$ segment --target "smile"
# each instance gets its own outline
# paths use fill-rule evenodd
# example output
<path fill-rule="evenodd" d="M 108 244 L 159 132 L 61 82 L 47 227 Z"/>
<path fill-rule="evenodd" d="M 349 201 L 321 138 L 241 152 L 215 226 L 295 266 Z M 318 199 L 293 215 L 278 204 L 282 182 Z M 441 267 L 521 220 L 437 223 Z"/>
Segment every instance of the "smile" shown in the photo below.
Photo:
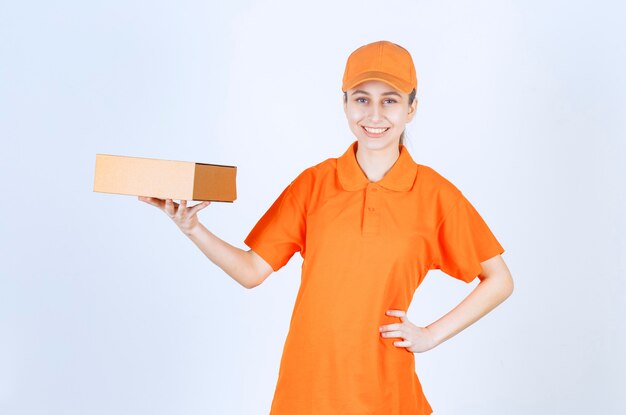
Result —
<path fill-rule="evenodd" d="M 362 127 L 366 132 L 368 135 L 375 136 L 380 136 L 390 128 L 374 128 L 362 126 Z"/>

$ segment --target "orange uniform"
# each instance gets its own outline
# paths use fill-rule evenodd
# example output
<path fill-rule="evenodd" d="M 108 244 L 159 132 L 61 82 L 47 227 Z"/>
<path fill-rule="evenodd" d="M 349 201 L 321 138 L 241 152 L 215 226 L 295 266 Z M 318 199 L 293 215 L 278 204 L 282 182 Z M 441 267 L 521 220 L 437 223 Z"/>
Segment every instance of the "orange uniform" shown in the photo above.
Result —
<path fill-rule="evenodd" d="M 283 351 L 276 388 L 271 408 L 271 415 L 430 415 L 432 409 L 425 397 L 415 371 L 414 354 L 403 347 L 393 346 L 400 338 L 383 338 L 377 328 L 382 325 L 400 322 L 399 318 L 384 314 L 389 309 L 408 310 L 415 291 L 430 269 L 438 269 L 469 284 L 482 271 L 480 262 L 505 252 L 478 212 L 454 185 L 430 167 L 415 163 L 404 145 L 400 145 L 400 157 L 381 180 L 371 183 L 356 161 L 357 140 L 340 157 L 328 159 L 303 171 L 284 190 L 246 237 L 245 244 L 261 256 L 278 272 L 298 250 L 303 258 L 301 282 Z"/>

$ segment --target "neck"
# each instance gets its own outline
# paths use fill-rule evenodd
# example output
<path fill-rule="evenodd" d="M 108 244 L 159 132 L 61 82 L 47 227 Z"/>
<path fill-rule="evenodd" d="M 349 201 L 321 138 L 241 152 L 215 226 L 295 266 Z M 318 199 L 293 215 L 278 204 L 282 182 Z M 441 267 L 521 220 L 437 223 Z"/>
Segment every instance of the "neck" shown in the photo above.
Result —
<path fill-rule="evenodd" d="M 376 182 L 382 179 L 385 175 L 392 167 L 398 159 L 400 152 L 400 146 L 391 146 L 387 148 L 376 150 L 370 150 L 364 147 L 359 146 L 357 142 L 356 158 L 359 165 L 364 173 L 371 182 Z"/>

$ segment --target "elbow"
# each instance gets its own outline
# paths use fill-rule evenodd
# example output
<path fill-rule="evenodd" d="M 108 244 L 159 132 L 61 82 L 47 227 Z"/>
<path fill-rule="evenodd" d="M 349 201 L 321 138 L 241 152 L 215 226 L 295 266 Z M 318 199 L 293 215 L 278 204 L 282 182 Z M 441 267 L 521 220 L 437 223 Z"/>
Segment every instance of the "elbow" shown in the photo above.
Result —
<path fill-rule="evenodd" d="M 251 274 L 251 277 L 246 280 L 245 288 L 251 289 L 256 287 L 262 284 L 265 280 L 273 271 L 270 267 L 270 271 L 265 270 L 262 272 L 255 272 Z"/>
<path fill-rule="evenodd" d="M 503 287 L 504 294 L 503 292 L 504 299 L 506 299 L 511 296 L 514 290 L 514 282 L 511 274 L 507 272 L 506 277 L 503 284 L 504 288 Z"/>
<path fill-rule="evenodd" d="M 511 296 L 514 290 L 514 282 L 510 271 L 500 256 L 497 256 L 481 263 L 483 271 L 478 277 L 481 279 L 481 282 L 489 280 L 490 285 L 493 284 L 493 288 L 501 299 L 503 301 L 510 296 Z"/>
<path fill-rule="evenodd" d="M 254 288 L 260 284 L 258 278 L 256 278 L 255 274 L 252 269 L 245 270 L 242 269 L 234 271 L 232 269 L 228 274 L 231 278 L 241 286 L 246 289 L 250 289 Z"/>
<path fill-rule="evenodd" d="M 257 282 L 247 282 L 243 284 L 242 284 L 244 288 L 248 289 L 252 289 L 261 284 Z"/>
<path fill-rule="evenodd" d="M 254 288 L 262 284 L 265 280 L 265 279 L 274 271 L 270 269 L 270 272 L 266 271 L 261 273 L 256 272 L 252 274 L 251 278 L 248 278 L 246 283 L 243 287 L 250 289 Z"/>
<path fill-rule="evenodd" d="M 493 288 L 497 293 L 498 297 L 500 297 L 500 302 L 505 300 L 513 294 L 514 288 L 514 282 L 512 277 L 510 273 L 508 271 L 500 273 L 495 273 L 488 276 L 482 275 L 479 276 L 481 283 L 489 281 L 489 285 L 493 284 Z"/>
<path fill-rule="evenodd" d="M 250 289 L 254 288 L 260 284 L 257 279 L 252 272 L 248 272 L 240 277 L 241 278 L 236 278 L 236 280 L 242 287 L 246 289 Z"/>
<path fill-rule="evenodd" d="M 274 271 L 270 264 L 252 250 L 246 251 L 249 259 L 248 265 L 246 268 L 247 272 L 242 284 L 246 288 L 251 289 L 261 285 L 270 274 Z"/>
<path fill-rule="evenodd" d="M 247 273 L 247 275 L 240 279 L 239 282 L 244 288 L 248 289 L 252 289 L 260 285 L 264 280 L 255 269 L 250 269 L 250 272 Z"/>

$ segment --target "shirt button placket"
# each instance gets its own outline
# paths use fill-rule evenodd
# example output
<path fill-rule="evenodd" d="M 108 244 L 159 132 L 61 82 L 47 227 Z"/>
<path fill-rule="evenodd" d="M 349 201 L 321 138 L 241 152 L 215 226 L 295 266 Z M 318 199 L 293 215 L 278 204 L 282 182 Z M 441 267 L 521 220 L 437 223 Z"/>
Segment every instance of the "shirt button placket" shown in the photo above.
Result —
<path fill-rule="evenodd" d="M 378 234 L 380 229 L 380 216 L 379 205 L 380 191 L 377 184 L 371 183 L 367 185 L 363 216 L 363 227 L 362 229 L 363 235 L 369 235 Z"/>

